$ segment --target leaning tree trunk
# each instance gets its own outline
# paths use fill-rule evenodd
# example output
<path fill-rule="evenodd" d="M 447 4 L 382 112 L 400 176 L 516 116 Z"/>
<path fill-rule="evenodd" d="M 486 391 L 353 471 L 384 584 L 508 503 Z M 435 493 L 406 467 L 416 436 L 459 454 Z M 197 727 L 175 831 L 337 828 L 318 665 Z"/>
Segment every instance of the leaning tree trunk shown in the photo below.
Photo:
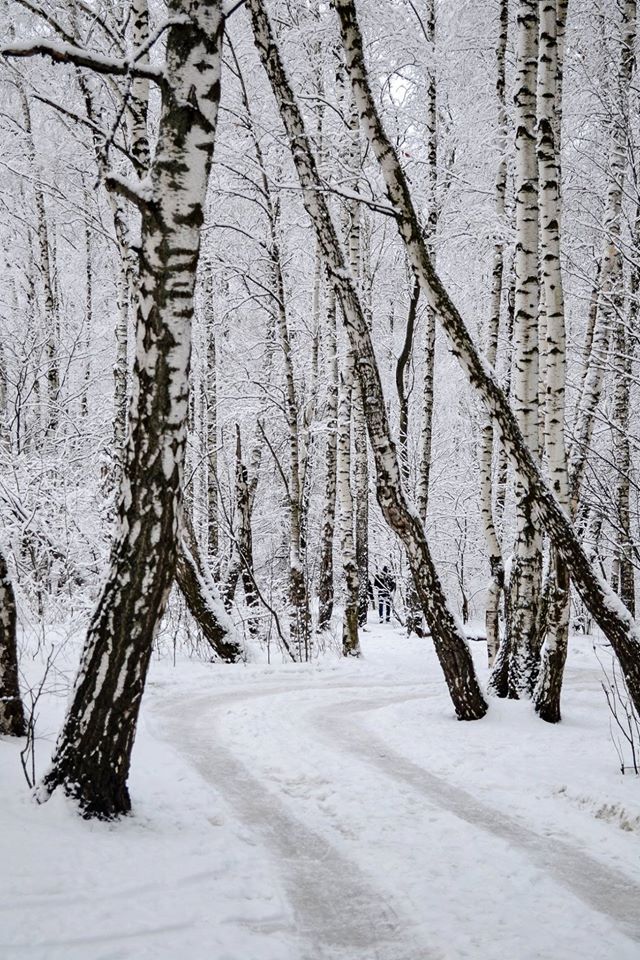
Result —
<path fill-rule="evenodd" d="M 505 202 L 507 178 L 507 157 L 506 153 L 507 123 L 505 91 L 505 64 L 508 29 L 508 0 L 500 0 L 498 39 L 496 49 L 497 74 L 496 89 L 498 104 L 498 144 L 500 155 L 495 185 L 495 208 L 498 233 L 493 252 L 492 280 L 490 313 L 486 341 L 486 359 L 489 366 L 493 368 L 496 362 L 500 322 L 504 267 L 504 239 Z M 481 514 L 490 570 L 490 582 L 488 586 L 485 610 L 485 619 L 489 665 L 493 664 L 500 643 L 499 620 L 500 604 L 504 589 L 505 578 L 502 552 L 496 529 L 493 506 L 493 461 L 494 431 L 492 418 L 485 413 L 481 435 L 479 465 Z"/>
<path fill-rule="evenodd" d="M 400 234 L 426 296 L 439 317 L 450 344 L 472 386 L 483 399 L 499 427 L 503 442 L 516 471 L 527 486 L 538 516 L 555 548 L 561 552 L 567 564 L 570 576 L 578 588 L 585 603 L 609 641 L 619 662 L 633 703 L 640 711 L 640 642 L 636 625 L 629 613 L 612 594 L 610 587 L 591 564 L 568 517 L 542 476 L 538 463 L 524 440 L 513 412 L 492 371 L 485 366 L 478 353 L 462 318 L 433 268 L 407 183 L 397 155 L 382 126 L 368 81 L 363 52 L 362 39 L 352 0 L 336 0 L 347 64 L 367 137 L 382 171 L 390 200 L 393 205 Z M 295 142 L 299 158 L 304 137 L 298 137 Z M 253 10 L 261 7 L 259 0 L 249 0 Z M 289 110 L 281 104 L 281 113 L 289 119 Z M 269 49 L 271 60 L 276 55 L 273 43 Z M 308 208 L 312 207 L 310 197 L 305 193 Z"/>
<path fill-rule="evenodd" d="M 168 30 L 157 148 L 143 199 L 123 186 L 131 200 L 136 197 L 141 209 L 141 242 L 137 348 L 127 450 L 116 533 L 107 579 L 90 626 L 68 713 L 55 750 L 52 765 L 40 785 L 39 796 L 43 800 L 59 786 L 78 802 L 84 817 L 114 818 L 131 810 L 127 780 L 139 709 L 153 641 L 175 573 L 178 534 L 181 520 L 183 465 L 186 439 L 193 297 L 205 197 L 218 111 L 223 20 L 216 0 L 174 0 L 173 10 L 182 16 Z"/>
<path fill-rule="evenodd" d="M 237 662 L 243 659 L 243 649 L 236 637 L 233 625 L 226 613 L 215 582 L 208 566 L 200 553 L 193 528 L 185 513 L 183 520 L 183 529 L 180 550 L 177 557 L 176 572 L 176 582 L 185 598 L 189 611 L 217 659 L 229 663 Z"/>
<path fill-rule="evenodd" d="M 477 682 L 473 663 L 463 630 L 448 605 L 434 566 L 421 522 L 406 500 L 402 487 L 399 464 L 389 425 L 379 372 L 368 326 L 356 289 L 347 269 L 336 231 L 332 221 L 296 99 L 285 72 L 271 25 L 262 0 L 248 0 L 256 46 L 272 87 L 289 140 L 292 155 L 302 189 L 303 202 L 316 231 L 333 285 L 340 301 L 352 351 L 356 359 L 356 372 L 367 400 L 367 425 L 375 462 L 378 500 L 386 521 L 401 539 L 407 552 L 416 584 L 457 715 L 461 719 L 478 719 L 486 713 L 487 706 Z"/>
<path fill-rule="evenodd" d="M 0 550 L 0 734 L 20 737 L 25 735 L 26 729 L 23 705 L 20 694 L 18 675 L 17 640 L 16 634 L 17 616 L 15 598 L 6 563 L 3 553 Z"/>
<path fill-rule="evenodd" d="M 571 510 L 565 436 L 566 339 L 564 301 L 561 264 L 561 190 L 558 136 L 562 113 L 560 78 L 562 74 L 562 37 L 564 33 L 564 7 L 561 0 L 545 0 L 540 6 L 540 41 L 538 79 L 538 133 L 537 146 L 539 177 L 540 237 L 540 267 L 542 276 L 546 335 L 543 347 L 545 359 L 544 440 L 549 483 L 563 509 L 569 514 Z M 557 550 L 552 548 L 548 581 L 544 593 L 548 597 L 543 626 L 546 630 L 538 680 L 534 693 L 535 709 L 542 719 L 552 723 L 560 720 L 560 696 L 568 643 L 570 612 L 570 583 L 565 561 Z"/>

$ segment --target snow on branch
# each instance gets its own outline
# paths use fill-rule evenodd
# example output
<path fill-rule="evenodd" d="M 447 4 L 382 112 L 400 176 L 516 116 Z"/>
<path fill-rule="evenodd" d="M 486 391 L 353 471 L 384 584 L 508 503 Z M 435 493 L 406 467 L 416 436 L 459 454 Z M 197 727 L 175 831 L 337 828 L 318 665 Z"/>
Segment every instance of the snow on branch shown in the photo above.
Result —
<path fill-rule="evenodd" d="M 151 200 L 151 185 L 149 177 L 134 183 L 130 180 L 115 173 L 111 173 L 110 175 L 106 176 L 104 181 L 106 188 L 116 193 L 133 203 L 141 210 L 145 208 Z"/>
<path fill-rule="evenodd" d="M 53 62 L 69 64 L 87 68 L 104 75 L 127 76 L 137 77 L 161 84 L 165 79 L 162 71 L 147 64 L 137 64 L 138 55 L 133 60 L 108 58 L 94 51 L 88 52 L 69 43 L 46 40 L 40 40 L 36 42 L 28 41 L 13 44 L 5 47 L 0 51 L 4 57 L 30 57 L 38 55 L 50 57 Z"/>

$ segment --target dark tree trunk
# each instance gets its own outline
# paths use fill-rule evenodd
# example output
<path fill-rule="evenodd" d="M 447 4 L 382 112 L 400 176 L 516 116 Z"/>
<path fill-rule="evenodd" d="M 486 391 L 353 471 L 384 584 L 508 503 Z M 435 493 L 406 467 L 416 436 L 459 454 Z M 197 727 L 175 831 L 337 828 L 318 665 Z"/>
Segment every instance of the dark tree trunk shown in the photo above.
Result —
<path fill-rule="evenodd" d="M 155 632 L 162 616 L 175 571 L 181 518 L 183 469 L 188 409 L 188 388 L 193 300 L 204 202 L 213 148 L 220 89 L 220 53 L 223 23 L 218 0 L 172 0 L 171 12 L 182 19 L 169 28 L 157 147 L 144 198 L 138 198 L 141 214 L 140 280 L 137 316 L 138 332 L 128 440 L 116 531 L 108 577 L 90 626 L 72 699 L 50 768 L 39 787 L 42 800 L 59 786 L 78 803 L 84 817 L 114 818 L 131 810 L 127 781 L 139 709 Z"/>
<path fill-rule="evenodd" d="M 4 556 L 0 550 L 0 734 L 12 736 L 24 736 L 26 732 L 24 711 L 19 689 L 16 633 L 17 619 L 15 597 Z"/>
<path fill-rule="evenodd" d="M 196 622 L 217 658 L 225 662 L 237 662 L 243 658 L 243 649 L 235 638 L 217 593 L 217 588 L 211 572 L 209 571 L 198 547 L 193 530 L 185 518 L 184 530 L 176 565 L 176 581 L 186 601 L 189 611 Z"/>

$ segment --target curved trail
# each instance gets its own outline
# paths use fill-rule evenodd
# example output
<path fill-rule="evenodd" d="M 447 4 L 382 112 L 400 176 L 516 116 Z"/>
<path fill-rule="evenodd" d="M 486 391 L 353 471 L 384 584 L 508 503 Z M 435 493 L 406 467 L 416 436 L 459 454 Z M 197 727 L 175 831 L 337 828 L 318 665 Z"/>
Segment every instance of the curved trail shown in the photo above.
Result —
<path fill-rule="evenodd" d="M 349 739 L 344 739 L 345 724 L 339 718 L 378 709 L 383 705 L 378 699 L 333 702 L 330 717 L 316 711 L 315 718 L 317 724 L 334 743 L 339 735 L 342 748 L 380 769 L 385 776 L 407 784 L 420 793 L 432 804 L 524 851 L 535 863 L 589 906 L 610 918 L 624 933 L 640 942 L 640 887 L 624 874 L 610 868 L 572 844 L 557 837 L 541 835 L 502 811 L 487 805 L 463 789 L 432 773 L 393 750 L 379 738 L 369 732 L 359 723 L 349 725 Z"/>
<path fill-rule="evenodd" d="M 257 701 L 273 698 L 273 710 L 283 709 L 293 731 L 304 738 L 304 753 L 326 752 L 379 771 L 381 789 L 407 789 L 446 819 L 435 831 L 451 830 L 450 818 L 502 848 L 504 844 L 529 860 L 560 887 L 612 922 L 627 937 L 640 942 L 640 919 L 637 913 L 640 887 L 627 876 L 607 866 L 569 842 L 533 831 L 527 824 L 496 809 L 397 753 L 359 722 L 358 715 L 412 699 L 425 699 L 425 688 L 412 683 L 356 684 L 332 680 L 321 682 L 303 682 L 229 690 L 217 697 L 199 695 L 187 703 L 176 698 L 153 711 L 162 718 L 160 734 L 186 752 L 204 778 L 221 793 L 241 822 L 254 832 L 273 857 L 294 913 L 295 930 L 300 939 L 299 960 L 426 960 L 457 955 L 435 949 L 411 907 L 387 879 L 361 867 L 327 836 L 326 823 L 320 823 L 323 832 L 311 828 L 293 807 L 291 795 L 280 798 L 274 778 L 256 773 L 250 756 L 217 730 L 226 714 Z M 452 899 L 457 897 L 455 867 L 447 865 Z M 366 693 L 364 697 L 335 700 L 337 690 Z M 299 698 L 320 690 L 328 696 L 300 702 Z M 381 691 L 375 697 L 368 694 L 373 688 Z"/>
<path fill-rule="evenodd" d="M 247 700 L 323 688 L 320 684 L 247 691 L 228 693 L 216 698 L 213 704 L 209 695 L 197 698 L 188 705 L 197 719 L 192 725 L 186 725 L 175 702 L 161 711 L 170 739 L 186 750 L 202 776 L 220 791 L 243 822 L 259 831 L 262 841 L 277 859 L 284 885 L 295 915 L 296 931 L 301 938 L 300 960 L 404 960 L 438 960 L 442 955 L 429 949 L 427 944 L 413 941 L 411 934 L 411 918 L 398 916 L 398 907 L 387 893 L 375 889 L 360 869 L 323 837 L 290 812 L 236 756 L 218 741 L 210 743 L 210 735 L 215 726 L 216 713 L 226 706 Z M 351 689 L 353 684 L 337 684 Z"/>

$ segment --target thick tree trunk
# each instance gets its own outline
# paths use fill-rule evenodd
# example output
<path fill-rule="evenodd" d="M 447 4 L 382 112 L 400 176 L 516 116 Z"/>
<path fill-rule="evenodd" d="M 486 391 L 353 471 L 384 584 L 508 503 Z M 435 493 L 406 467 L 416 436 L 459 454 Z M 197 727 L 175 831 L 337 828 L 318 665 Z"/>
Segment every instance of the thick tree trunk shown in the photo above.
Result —
<path fill-rule="evenodd" d="M 352 351 L 356 359 L 356 372 L 367 400 L 367 425 L 375 462 L 378 500 L 387 523 L 403 541 L 457 715 L 461 719 L 478 719 L 485 714 L 487 707 L 477 682 L 472 660 L 463 631 L 448 605 L 428 548 L 422 523 L 407 502 L 402 487 L 398 460 L 389 425 L 380 378 L 369 329 L 355 286 L 349 274 L 319 179 L 316 166 L 295 96 L 287 78 L 268 17 L 262 0 L 248 0 L 257 48 L 271 84 L 289 140 L 295 165 L 302 188 L 304 205 L 314 225 L 332 281 L 341 304 Z"/>
<path fill-rule="evenodd" d="M 546 337 L 542 346 L 545 358 L 544 431 L 543 436 L 549 483 L 559 503 L 567 513 L 571 513 L 565 434 L 566 341 L 560 241 L 561 211 L 561 191 L 559 153 L 556 140 L 562 117 L 559 79 L 562 74 L 562 45 L 559 40 L 564 34 L 562 0 L 543 0 L 540 6 L 540 42 L 538 80 L 538 131 L 537 148 L 539 173 L 540 239 L 540 264 L 543 286 Z M 544 623 L 541 618 L 542 633 L 546 631 L 538 680 L 534 693 L 535 708 L 542 719 L 552 722 L 560 721 L 560 695 L 568 642 L 570 614 L 570 582 L 564 558 L 552 549 Z"/>
<path fill-rule="evenodd" d="M 18 675 L 17 640 L 16 634 L 17 616 L 15 598 L 6 563 L 3 553 L 0 550 L 0 734 L 20 737 L 26 735 L 26 726 L 23 705 L 20 694 Z"/>
<path fill-rule="evenodd" d="M 539 373 L 538 316 L 539 301 L 538 270 L 538 178 L 536 151 L 536 78 L 538 54 L 538 0 L 519 0 L 517 16 L 517 49 L 515 107 L 515 202 L 516 224 L 514 345 L 513 404 L 517 421 L 526 443 L 535 456 L 539 457 Z M 540 597 L 542 564 L 541 537 L 534 511 L 534 504 L 522 479 L 516 473 L 516 535 L 509 586 L 509 617 L 507 622 L 509 655 L 508 695 L 515 698 L 531 696 L 539 662 L 538 629 L 538 606 Z"/>
<path fill-rule="evenodd" d="M 472 386 L 484 400 L 500 430 L 503 443 L 515 468 L 528 488 L 538 516 L 553 544 L 563 555 L 571 577 L 616 654 L 634 704 L 640 711 L 640 643 L 635 622 L 590 562 L 568 517 L 542 476 L 538 463 L 524 440 L 513 412 L 493 373 L 483 364 L 461 316 L 433 268 L 402 168 L 381 123 L 368 82 L 362 47 L 362 40 L 352 0 L 336 0 L 348 68 L 359 107 L 361 119 L 372 149 L 380 165 L 396 215 L 399 231 L 427 298 L 439 317 L 450 344 Z M 249 0 L 253 10 L 260 5 L 258 0 Z M 281 113 L 288 117 L 288 111 L 281 108 Z M 306 194 L 308 208 L 313 206 Z"/>
<path fill-rule="evenodd" d="M 116 533 L 107 580 L 91 623 L 69 709 L 55 749 L 53 761 L 39 788 L 43 800 L 58 786 L 78 802 L 84 817 L 112 818 L 131 810 L 127 786 L 130 758 L 152 645 L 175 572 L 186 437 L 193 298 L 205 195 L 213 147 L 220 90 L 221 43 L 223 23 L 218 0 L 173 0 L 172 11 L 181 18 L 167 31 L 167 49 L 157 146 L 144 199 L 139 200 L 142 215 L 137 349 L 130 415 L 130 427 Z"/>

